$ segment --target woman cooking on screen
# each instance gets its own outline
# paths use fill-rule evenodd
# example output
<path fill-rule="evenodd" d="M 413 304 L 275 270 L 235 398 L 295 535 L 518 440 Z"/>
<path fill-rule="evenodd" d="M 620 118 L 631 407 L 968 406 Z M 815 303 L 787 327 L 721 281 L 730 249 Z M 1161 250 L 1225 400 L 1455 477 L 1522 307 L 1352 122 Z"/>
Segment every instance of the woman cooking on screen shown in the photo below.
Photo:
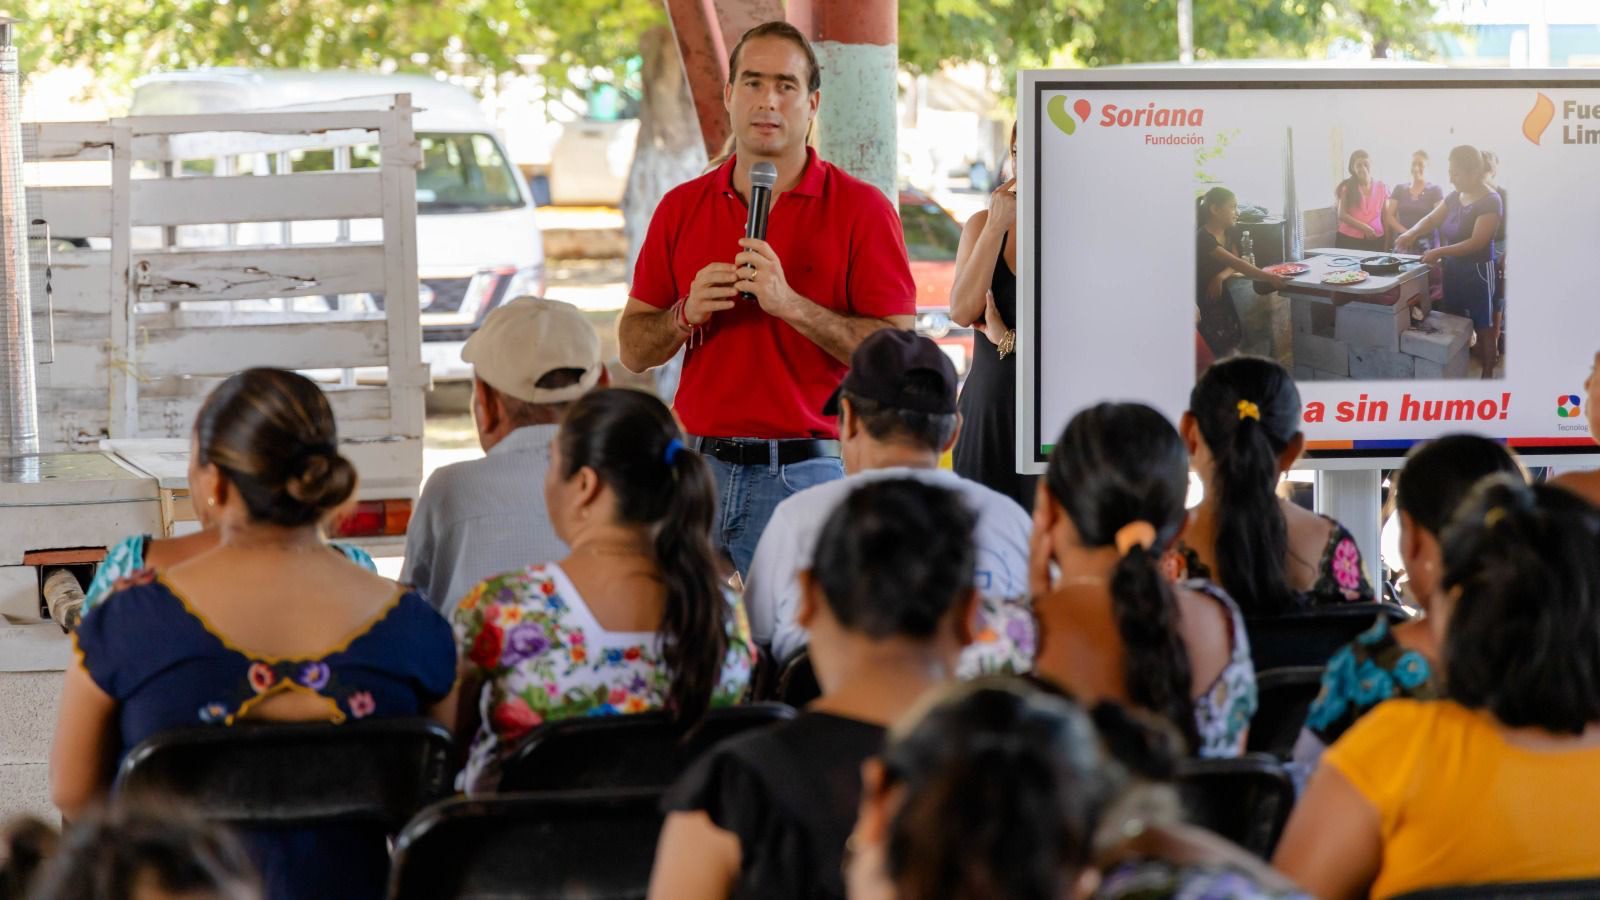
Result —
<path fill-rule="evenodd" d="M 1198 223 L 1196 252 L 1198 331 L 1205 347 L 1216 360 L 1237 353 L 1243 334 L 1238 314 L 1225 283 L 1230 277 L 1243 276 L 1281 291 L 1288 283 L 1288 278 L 1262 270 L 1237 255 L 1237 247 L 1230 233 L 1237 221 L 1238 205 L 1234 194 L 1226 188 L 1213 187 L 1200 198 L 1197 205 Z M 1209 361 L 1201 359 L 1201 369 Z"/>
<path fill-rule="evenodd" d="M 1397 236 L 1421 221 L 1443 201 L 1443 189 L 1425 179 L 1429 156 L 1426 151 L 1418 149 L 1412 154 L 1410 168 L 1410 182 L 1396 189 L 1388 198 L 1385 212 L 1386 222 L 1393 233 Z M 1438 245 L 1438 233 L 1431 230 L 1421 236 L 1417 248 L 1425 250 Z"/>
<path fill-rule="evenodd" d="M 1386 250 L 1387 243 L 1383 220 L 1389 193 L 1384 183 L 1372 181 L 1370 156 L 1365 150 L 1356 150 L 1350 157 L 1347 169 L 1349 176 L 1336 187 L 1336 200 L 1339 213 L 1339 224 L 1336 239 L 1336 247 L 1343 249 L 1374 251 Z"/>
<path fill-rule="evenodd" d="M 1406 251 L 1423 235 L 1438 227 L 1442 245 L 1428 250 L 1421 256 L 1424 263 L 1443 263 L 1443 312 L 1471 318 L 1476 334 L 1476 349 L 1484 378 L 1493 378 L 1497 354 L 1494 312 L 1495 263 L 1493 242 L 1503 215 L 1502 197 L 1486 183 L 1487 169 L 1482 152 L 1467 144 L 1454 147 L 1449 156 L 1449 180 L 1456 189 L 1431 213 L 1396 239 L 1396 251 Z"/>

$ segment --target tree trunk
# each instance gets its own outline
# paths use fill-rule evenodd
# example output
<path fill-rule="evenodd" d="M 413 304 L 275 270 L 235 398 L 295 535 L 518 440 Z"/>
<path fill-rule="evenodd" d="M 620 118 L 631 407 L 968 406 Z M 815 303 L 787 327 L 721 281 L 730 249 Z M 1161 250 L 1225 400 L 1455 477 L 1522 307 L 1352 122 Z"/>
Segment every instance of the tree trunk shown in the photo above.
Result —
<path fill-rule="evenodd" d="M 622 204 L 625 231 L 629 241 L 627 278 L 631 282 L 634 264 L 655 208 L 668 190 L 701 174 L 707 162 L 696 113 L 677 46 L 670 29 L 663 26 L 649 30 L 641 39 L 642 91 L 637 145 Z"/>

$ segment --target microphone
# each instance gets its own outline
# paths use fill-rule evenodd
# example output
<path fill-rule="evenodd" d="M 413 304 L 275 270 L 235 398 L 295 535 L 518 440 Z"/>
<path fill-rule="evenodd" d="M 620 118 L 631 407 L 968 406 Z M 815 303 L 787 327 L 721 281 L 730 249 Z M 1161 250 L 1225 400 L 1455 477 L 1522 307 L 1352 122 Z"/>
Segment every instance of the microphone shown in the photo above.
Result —
<path fill-rule="evenodd" d="M 765 240 L 772 197 L 772 190 L 776 182 L 777 172 L 775 165 L 770 162 L 763 161 L 755 164 L 750 171 L 751 187 L 745 236 L 752 239 Z M 756 300 L 753 294 L 741 293 L 741 297 L 746 300 Z"/>

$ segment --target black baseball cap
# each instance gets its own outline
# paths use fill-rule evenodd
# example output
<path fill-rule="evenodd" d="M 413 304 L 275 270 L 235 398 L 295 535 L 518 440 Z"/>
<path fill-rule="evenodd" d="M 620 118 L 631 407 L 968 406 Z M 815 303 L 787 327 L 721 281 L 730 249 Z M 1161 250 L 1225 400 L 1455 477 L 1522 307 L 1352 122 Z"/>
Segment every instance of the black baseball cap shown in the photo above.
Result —
<path fill-rule="evenodd" d="M 842 391 L 895 408 L 931 414 L 952 415 L 957 411 L 958 380 L 953 363 L 934 341 L 911 331 L 885 327 L 875 332 L 861 342 L 852 354 L 851 366 L 840 386 L 829 398 L 821 412 L 829 417 L 839 413 L 839 398 Z M 915 379 L 907 377 L 914 372 L 931 372 L 943 389 L 935 395 L 922 390 L 908 391 L 908 387 L 916 382 L 928 383 L 923 378 Z"/>

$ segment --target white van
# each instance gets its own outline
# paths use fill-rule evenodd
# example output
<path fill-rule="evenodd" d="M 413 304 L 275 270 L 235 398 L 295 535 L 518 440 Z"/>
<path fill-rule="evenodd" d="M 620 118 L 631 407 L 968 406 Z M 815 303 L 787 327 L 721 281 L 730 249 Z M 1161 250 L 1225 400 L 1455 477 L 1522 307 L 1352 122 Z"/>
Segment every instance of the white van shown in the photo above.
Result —
<path fill-rule="evenodd" d="M 136 82 L 129 115 L 182 115 L 318 105 L 357 98 L 409 93 L 417 110 L 414 121 L 422 162 L 417 177 L 417 242 L 424 361 L 431 364 L 435 380 L 466 378 L 471 370 L 460 360 L 460 346 L 491 309 L 508 299 L 525 294 L 543 295 L 546 284 L 543 246 L 531 193 L 511 164 L 503 140 L 468 90 L 421 75 L 288 71 L 212 68 L 152 75 Z M 332 151 L 295 151 L 286 155 L 290 172 L 377 165 L 376 157 L 358 148 L 345 159 L 335 159 Z M 333 223 L 297 223 L 277 240 L 298 243 L 336 240 Z M 376 220 L 351 222 L 349 240 L 374 240 L 381 231 Z M 256 242 L 237 234 L 229 243 Z"/>

